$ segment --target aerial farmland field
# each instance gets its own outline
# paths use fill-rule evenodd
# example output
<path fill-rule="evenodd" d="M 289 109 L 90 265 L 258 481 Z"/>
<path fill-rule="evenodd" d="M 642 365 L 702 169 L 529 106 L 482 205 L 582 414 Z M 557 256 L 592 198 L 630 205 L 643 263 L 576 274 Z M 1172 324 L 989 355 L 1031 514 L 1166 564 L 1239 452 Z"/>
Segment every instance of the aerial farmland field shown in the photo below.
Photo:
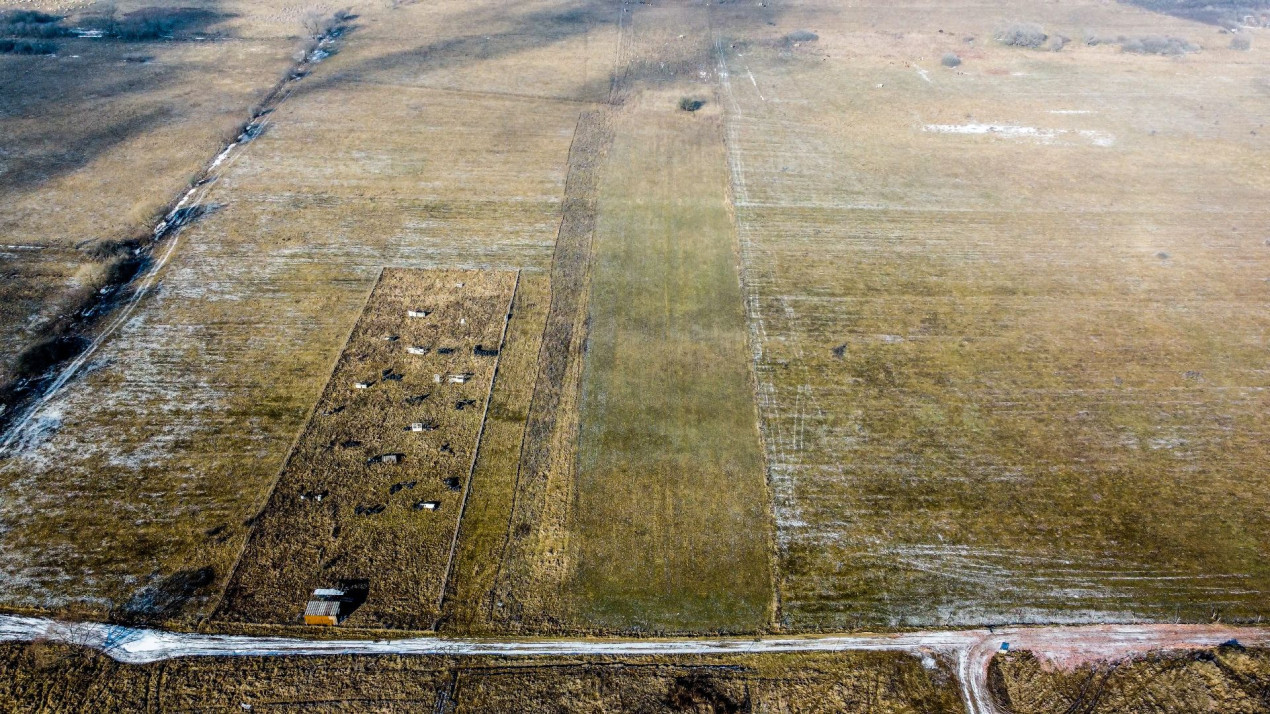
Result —
<path fill-rule="evenodd" d="M 818 28 L 822 40 L 797 46 L 766 43 L 743 13 L 729 11 L 720 29 L 737 216 L 779 537 L 782 620 L 795 628 L 1098 621 L 1139 618 L 1256 618 L 1266 601 L 1266 371 L 1266 213 L 1257 200 L 1268 178 L 1255 162 L 1266 116 L 1257 63 L 1214 29 L 1113 4 L 1007 5 L 984 14 L 974 5 L 916 9 L 883 4 L 837 13 L 827 5 L 800 4 L 786 20 Z M 1021 18 L 1070 37 L 1186 34 L 1207 48 L 1180 59 L 1079 43 L 1060 52 L 1013 48 L 991 39 L 994 28 Z M 948 51 L 964 59 L 954 70 L 938 64 Z"/>
<path fill-rule="evenodd" d="M 1228 636 L 1261 645 L 1270 601 L 1270 164 L 1265 159 L 1270 106 L 1270 5 L 1264 0 L 1000 0 L 905 4 L 871 0 L 360 0 L 344 3 L 129 0 L 0 2 L 0 609 L 14 615 L 158 628 L 181 658 L 180 638 L 233 634 L 254 667 L 360 676 L 391 665 L 383 698 L 362 687 L 350 706 L 469 710 L 795 709 L 818 696 L 846 711 L 1043 710 L 1048 701 L 1132 710 L 1145 698 L 1253 707 L 1265 677 L 1261 654 L 1180 626 L 1246 627 Z M 121 662 L 92 661 L 94 707 L 134 704 L 128 690 L 172 673 L 124 646 L 158 636 L 123 629 L 97 642 L 0 615 L 0 639 L 47 638 L 101 649 Z M 406 650 L 306 661 L 255 637 L 381 640 L 442 636 L 471 648 L 442 657 Z M 1104 647 L 1060 667 L 1039 654 L 1075 628 L 1149 626 L 1160 648 L 1209 654 L 1151 658 L 1100 629 Z M 42 696 L 64 710 L 87 694 L 39 688 L 52 644 L 5 655 L 27 684 L 0 697 Z M 998 627 L 1025 627 L 1038 652 L 983 656 Z M 163 708 L 198 708 L 208 680 L 189 673 L 191 692 L 143 700 Z M 358 597 L 305 626 L 305 606 L 338 590 Z M 631 638 L 663 648 L 604 661 L 594 648 Z M 496 644 L 554 642 L 561 648 L 540 659 L 498 654 Z M 788 636 L 780 655 L 699 653 Z M 211 658 L 206 677 L 233 679 L 232 666 Z"/>

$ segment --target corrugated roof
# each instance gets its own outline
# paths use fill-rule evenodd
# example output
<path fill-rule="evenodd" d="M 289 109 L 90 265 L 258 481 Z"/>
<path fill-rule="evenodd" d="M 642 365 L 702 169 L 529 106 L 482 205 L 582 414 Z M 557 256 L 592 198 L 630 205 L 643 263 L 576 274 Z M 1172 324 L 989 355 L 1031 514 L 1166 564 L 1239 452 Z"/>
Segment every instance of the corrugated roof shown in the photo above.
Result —
<path fill-rule="evenodd" d="M 306 609 L 304 614 L 306 617 L 313 616 L 329 616 L 334 617 L 338 616 L 340 603 L 332 601 L 320 601 L 314 600 L 307 603 Z"/>

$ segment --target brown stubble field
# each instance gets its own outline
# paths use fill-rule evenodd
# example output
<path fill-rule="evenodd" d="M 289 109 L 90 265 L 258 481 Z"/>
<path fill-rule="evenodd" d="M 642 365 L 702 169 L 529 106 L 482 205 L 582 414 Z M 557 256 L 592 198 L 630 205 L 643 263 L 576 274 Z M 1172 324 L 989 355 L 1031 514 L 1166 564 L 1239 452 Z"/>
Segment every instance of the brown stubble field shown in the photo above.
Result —
<path fill-rule="evenodd" d="M 1232 50 L 1217 28 L 1115 4 L 955 3 L 920 8 L 879 3 L 858 7 L 790 2 L 774 27 L 756 9 L 722 5 L 715 14 L 721 59 L 727 70 L 728 138 L 750 320 L 758 351 L 759 398 L 777 514 L 783 623 L 796 629 L 1135 619 L 1256 619 L 1267 603 L 1266 407 L 1267 247 L 1263 196 L 1270 175 L 1260 160 L 1267 104 L 1259 30 L 1251 53 Z M 1084 46 L 1085 32 L 1106 36 L 1181 35 L 1204 50 L 1178 58 L 1124 53 L 1116 45 Z M 990 40 L 993 30 L 1014 21 L 1035 22 L 1076 40 L 1059 53 L 1003 46 Z M 796 45 L 780 38 L 797 29 L 815 30 L 821 39 Z M 960 53 L 960 68 L 939 66 L 945 52 Z"/>
<path fill-rule="evenodd" d="M 365 7 L 340 51 L 315 68 L 272 115 L 269 130 L 221 169 L 205 200 L 220 207 L 183 233 L 173 257 L 133 318 L 95 355 L 86 373 L 40 412 L 20 451 L 0 465 L 5 540 L 0 547 L 0 577 L 9 606 L 59 607 L 81 601 L 105 612 L 175 583 L 191 602 L 184 613 L 193 614 L 218 593 L 274 478 L 321 389 L 381 267 L 525 268 L 526 275 L 547 269 L 556 232 L 569 143 L 581 108 L 607 80 L 612 53 L 606 29 L 585 14 L 544 2 L 507 11 L 499 3 Z M 510 57 L 524 56 L 527 67 L 552 61 L 548 47 L 571 59 L 567 71 L 539 72 L 536 85 L 517 81 L 505 72 Z M 470 23 L 480 21 L 483 32 L 473 38 Z"/>
<path fill-rule="evenodd" d="M 989 679 L 995 700 L 1010 711 L 1022 714 L 1080 711 L 1096 714 L 1104 712 L 1148 712 L 1161 713 L 1208 712 L 1251 713 L 1270 711 L 1270 657 L 1265 649 L 1247 648 L 1234 643 L 1204 650 L 1154 652 L 1110 662 L 1093 662 L 1074 668 L 1061 668 L 1026 651 L 995 656 L 990 666 Z"/>
<path fill-rule="evenodd" d="M 515 286 L 515 272 L 415 271 L 389 269 L 383 273 L 273 491 L 268 506 L 257 518 L 216 617 L 225 620 L 285 624 L 296 624 L 312 589 L 340 587 L 341 583 L 364 583 L 368 589 L 366 602 L 342 620 L 351 627 L 431 628 L 438 616 L 451 551 Z M 423 317 L 409 317 L 408 310 L 428 313 Z"/>
<path fill-rule="evenodd" d="M 952 664 L 940 658 L 888 653 L 601 658 L 553 657 L 546 658 L 336 657 L 280 657 L 186 658 L 139 666 L 118 664 L 101 655 L 58 645 L 5 643 L 0 650 L 0 711 L 137 712 L 251 707 L 253 711 L 313 711 L 382 710 L 419 712 L 788 711 L 811 712 L 963 712 Z"/>

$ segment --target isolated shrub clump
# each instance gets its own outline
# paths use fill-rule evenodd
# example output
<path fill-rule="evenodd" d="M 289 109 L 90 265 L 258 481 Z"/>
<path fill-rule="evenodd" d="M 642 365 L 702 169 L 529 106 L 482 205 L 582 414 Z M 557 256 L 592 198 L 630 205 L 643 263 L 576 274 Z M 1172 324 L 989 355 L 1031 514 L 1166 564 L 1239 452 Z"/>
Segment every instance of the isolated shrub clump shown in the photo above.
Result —
<path fill-rule="evenodd" d="M 946 67 L 953 68 L 958 66 L 963 63 L 961 59 L 957 54 L 949 52 L 949 53 L 944 54 L 941 60 L 941 64 Z"/>
<path fill-rule="evenodd" d="M 1121 42 L 1121 49 L 1125 52 L 1143 54 L 1168 55 L 1172 56 L 1195 52 L 1199 52 L 1199 47 L 1182 38 L 1167 36 L 1146 36 L 1139 38 L 1130 38 Z"/>
<path fill-rule="evenodd" d="M 1249 51 L 1251 48 L 1251 40 L 1248 36 L 1238 35 L 1233 37 L 1230 44 L 1230 49 L 1241 51 Z"/>
<path fill-rule="evenodd" d="M 1009 46 L 1031 48 L 1035 49 L 1041 47 L 1048 37 L 1041 26 L 1033 23 L 1016 23 L 999 30 L 994 34 L 994 39 L 1003 44 Z"/>
<path fill-rule="evenodd" d="M 701 99 L 690 97 L 682 97 L 679 101 L 678 105 L 679 109 L 688 112 L 695 112 L 704 106 L 706 102 Z"/>
<path fill-rule="evenodd" d="M 815 32 L 800 29 L 787 34 L 785 39 L 790 42 L 809 42 L 818 40 L 819 36 Z"/>
<path fill-rule="evenodd" d="M 1059 52 L 1070 42 L 1070 38 L 1062 35 L 1055 35 L 1049 39 L 1048 49 L 1055 52 Z"/>

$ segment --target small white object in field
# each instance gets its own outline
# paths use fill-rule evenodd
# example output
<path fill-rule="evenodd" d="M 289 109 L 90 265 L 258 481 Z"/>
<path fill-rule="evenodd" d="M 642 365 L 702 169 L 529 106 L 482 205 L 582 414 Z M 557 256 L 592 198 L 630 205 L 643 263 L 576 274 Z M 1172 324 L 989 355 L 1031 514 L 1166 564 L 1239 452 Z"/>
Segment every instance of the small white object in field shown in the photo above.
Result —
<path fill-rule="evenodd" d="M 408 317 L 415 318 L 422 318 L 426 317 L 430 314 L 429 311 L 423 310 L 408 310 L 407 313 Z"/>
<path fill-rule="evenodd" d="M 422 347 L 416 346 L 409 346 L 405 349 L 409 354 L 418 355 L 423 355 L 427 354 L 427 349 Z"/>
<path fill-rule="evenodd" d="M 434 374 L 434 378 L 433 379 L 434 383 L 439 384 L 441 383 L 442 379 L 440 374 Z"/>
<path fill-rule="evenodd" d="M 356 389 L 367 389 L 372 385 L 368 382 L 357 382 L 353 384 Z"/>

